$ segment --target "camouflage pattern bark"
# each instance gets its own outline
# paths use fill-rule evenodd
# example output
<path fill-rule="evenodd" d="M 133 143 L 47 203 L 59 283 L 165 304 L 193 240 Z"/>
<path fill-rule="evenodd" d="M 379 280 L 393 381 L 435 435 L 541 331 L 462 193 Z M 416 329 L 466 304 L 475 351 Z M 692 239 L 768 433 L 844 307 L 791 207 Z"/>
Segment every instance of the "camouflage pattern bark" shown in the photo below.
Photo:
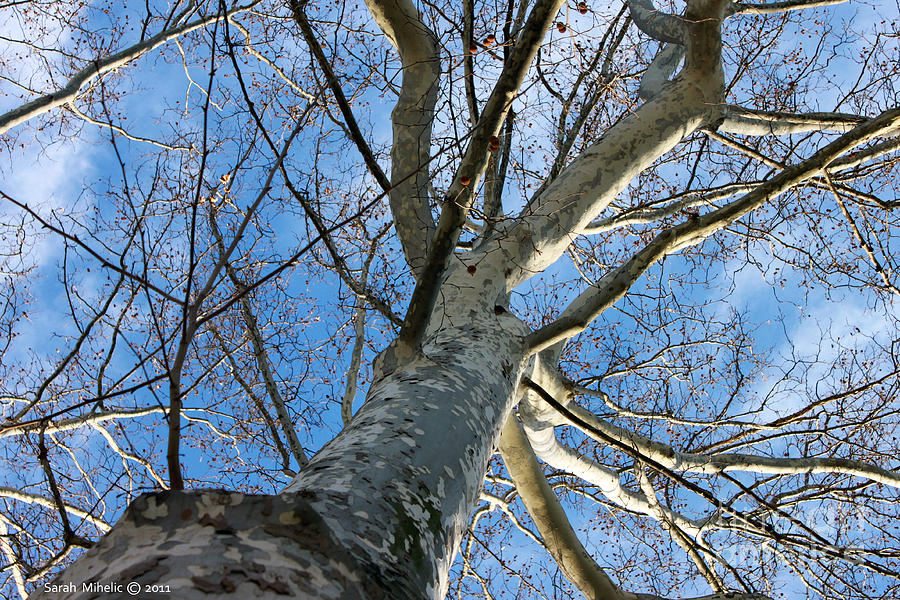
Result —
<path fill-rule="evenodd" d="M 414 599 L 444 597 L 448 573 L 502 424 L 508 414 L 524 355 L 525 326 L 504 310 L 478 302 L 473 306 L 456 305 L 436 316 L 446 325 L 431 334 L 420 357 L 403 365 L 392 365 L 389 354 L 382 362 L 380 377 L 371 387 L 365 404 L 340 436 L 327 444 L 281 494 L 256 496 L 218 490 L 150 493 L 133 502 L 117 525 L 98 544 L 53 581 L 55 587 L 32 596 L 37 599 L 133 598 L 125 588 L 97 593 L 91 584 L 141 584 L 140 598 L 210 598 L 225 597 L 337 599 L 367 598 Z"/>

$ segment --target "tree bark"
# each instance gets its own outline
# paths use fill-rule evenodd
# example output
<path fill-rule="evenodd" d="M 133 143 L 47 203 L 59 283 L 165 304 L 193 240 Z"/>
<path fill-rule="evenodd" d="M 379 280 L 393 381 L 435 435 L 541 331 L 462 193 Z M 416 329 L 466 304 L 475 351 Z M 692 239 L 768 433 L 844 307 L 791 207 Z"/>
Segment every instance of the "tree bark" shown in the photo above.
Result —
<path fill-rule="evenodd" d="M 219 490 L 173 491 L 144 494 L 133 502 L 117 525 L 93 548 L 51 582 L 53 587 L 71 584 L 74 589 L 44 587 L 33 599 L 133 598 L 125 588 L 99 589 L 89 584 L 141 584 L 140 598 L 211 598 L 226 597 L 335 599 L 368 598 L 413 599 L 444 598 L 448 583 L 448 574 L 499 432 L 511 408 L 525 354 L 526 326 L 507 312 L 478 302 L 467 304 L 460 298 L 433 317 L 444 325 L 429 335 L 421 354 L 402 364 L 393 364 L 390 352 L 383 354 L 378 375 L 363 406 L 343 432 L 323 448 L 280 495 L 249 495 Z"/>

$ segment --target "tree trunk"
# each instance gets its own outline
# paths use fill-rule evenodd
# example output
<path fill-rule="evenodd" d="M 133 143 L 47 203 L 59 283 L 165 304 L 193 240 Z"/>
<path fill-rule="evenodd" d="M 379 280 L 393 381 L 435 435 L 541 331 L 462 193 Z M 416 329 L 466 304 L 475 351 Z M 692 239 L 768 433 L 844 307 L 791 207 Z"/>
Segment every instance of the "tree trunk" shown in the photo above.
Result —
<path fill-rule="evenodd" d="M 442 326 L 430 335 L 420 355 L 402 365 L 392 365 L 390 349 L 382 354 L 381 370 L 358 414 L 341 434 L 325 446 L 281 494 L 253 496 L 218 490 L 149 493 L 134 501 L 116 526 L 97 545 L 56 578 L 51 585 L 32 598 L 132 598 L 125 586 L 130 582 L 141 584 L 140 598 L 341 598 L 438 599 L 446 593 L 449 571 L 501 426 L 509 412 L 523 360 L 525 327 L 501 307 L 487 309 L 481 301 L 478 311 L 469 306 L 443 311 L 431 319 Z M 111 588 L 93 588 L 90 584 L 113 584 Z"/>

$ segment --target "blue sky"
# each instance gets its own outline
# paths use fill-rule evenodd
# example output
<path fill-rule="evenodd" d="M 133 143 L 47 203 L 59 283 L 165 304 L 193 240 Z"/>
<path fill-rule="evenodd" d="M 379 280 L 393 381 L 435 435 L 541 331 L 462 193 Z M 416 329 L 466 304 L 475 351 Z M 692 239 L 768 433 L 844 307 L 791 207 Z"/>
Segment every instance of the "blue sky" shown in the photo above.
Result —
<path fill-rule="evenodd" d="M 653 296 L 665 285 L 672 285 L 683 302 L 710 303 L 704 315 L 726 322 L 732 309 L 747 312 L 759 349 L 785 359 L 802 357 L 813 361 L 801 384 L 782 383 L 779 367 L 755 374 L 753 387 L 746 390 L 729 415 L 757 409 L 764 397 L 775 397 L 752 417 L 762 421 L 791 412 L 817 382 L 832 388 L 836 383 L 827 371 L 841 347 L 819 344 L 824 337 L 840 338 L 843 346 L 863 349 L 889 345 L 896 328 L 896 311 L 850 290 L 813 291 L 799 285 L 796 271 L 776 276 L 770 266 L 761 271 L 737 256 L 692 279 L 692 262 L 674 255 L 635 285 L 635 293 L 648 295 L 645 306 L 654 306 Z M 352 339 L 351 306 L 346 300 L 336 312 L 337 297 L 346 287 L 310 262 L 293 269 L 274 298 L 275 309 L 261 308 L 276 355 L 276 372 L 297 412 L 321 413 L 323 425 L 300 431 L 301 440 L 311 454 L 339 430 L 339 405 Z M 59 142 L 56 128 L 38 132 L 22 127 L 16 134 L 20 147 L 0 158 L 0 189 L 48 216 L 66 215 L 114 217 L 114 208 L 104 195 L 120 186 L 119 162 L 107 145 L 109 131 L 87 124 L 76 126 Z M 64 247 L 56 236 L 41 233 L 33 223 L 28 231 L 34 273 L 29 275 L 29 314 L 18 321 L 16 342 L 3 358 L 10 363 L 38 364 L 45 374 L 66 351 L 76 330 L 67 319 L 67 297 L 58 280 Z M 197 110 L 204 101 L 202 89 L 188 84 L 177 51 L 171 44 L 163 52 L 173 60 L 161 60 L 159 51 L 128 68 L 113 89 L 128 91 L 118 104 L 132 134 L 169 136 L 156 123 L 190 111 L 184 118 L 196 140 L 201 124 Z M 188 432 L 203 431 L 203 443 L 222 443 L 224 460 L 206 462 L 199 447 L 185 445 L 186 476 L 276 490 L 287 478 L 277 473 L 278 461 L 273 451 L 255 455 L 250 437 L 229 443 L 227 436 L 211 435 L 203 423 L 194 423 Z M 291 167 L 314 193 L 315 183 L 334 188 L 364 179 L 355 153 L 337 128 L 325 122 L 330 131 L 321 153 L 315 146 L 315 133 L 301 135 L 291 155 Z M 283 211 L 284 197 L 262 208 L 243 251 L 254 244 L 262 273 L 305 241 L 307 228 L 299 208 Z M 563 305 L 583 286 L 567 258 L 528 282 L 513 297 L 513 308 L 529 318 Z M 388 115 L 393 98 L 371 91 L 356 100 L 361 121 L 376 147 L 386 146 L 390 136 Z M 118 137 L 117 142 L 133 190 L 149 190 L 156 163 L 146 160 L 153 147 Z M 85 315 L 102 290 L 108 274 L 82 253 L 71 252 L 69 266 L 78 271 L 76 287 L 86 300 L 78 309 Z M 97 458 L 106 451 L 103 439 L 80 430 L 65 437 L 80 460 L 97 468 L 119 469 L 114 460 Z M 154 449 L 158 458 L 164 453 L 164 421 L 156 414 L 128 427 L 121 437 Z M 136 348 L 121 346 L 110 366 L 109 377 L 129 372 L 139 354 L 151 347 L 155 333 L 136 329 L 127 332 Z M 272 158 L 266 151 L 240 179 L 233 205 L 244 209 L 256 195 Z M 196 410 L 219 405 L 216 388 L 186 398 L 187 415 L 201 416 L 226 431 L 234 425 L 230 417 Z M 231 168 L 235 153 L 249 143 L 245 134 L 242 142 L 225 141 L 206 166 L 208 187 Z M 645 551 L 640 539 L 618 538 L 616 545 L 604 545 L 604 537 L 584 537 L 603 564 L 615 554 Z M 848 5 L 823 11 L 838 28 L 854 13 L 853 30 L 877 19 L 876 7 Z M 639 328 L 626 312 L 632 306 L 619 305 L 602 317 L 590 335 L 602 337 L 605 328 L 615 328 L 619 336 Z M 386 342 L 391 329 L 370 311 L 365 365 Z M 172 152 L 164 165 L 190 185 L 197 172 L 197 159 Z M 513 536 L 520 564 L 547 562 L 542 550 Z M 612 519 L 603 509 L 578 507 L 577 526 L 586 529 L 601 518 Z M 174 254 L 185 253 L 184 220 L 180 217 L 167 234 Z M 515 213 L 527 196 L 514 177 L 509 177 L 507 211 Z M 376 281 L 390 278 L 390 263 L 396 255 L 396 240 L 390 240 L 392 250 L 373 264 Z M 555 116 L 549 110 L 526 137 L 543 143 Z M 223 102 L 210 113 L 213 127 L 228 127 L 233 105 Z M 24 58 L 17 73 L 41 86 L 39 62 Z M 520 168 L 545 169 L 546 152 L 520 155 Z M 46 43 L 65 46 L 70 32 L 57 23 L 47 32 Z M 831 63 L 839 78 L 853 78 L 855 63 L 839 56 Z M 525 301 L 522 296 L 551 288 L 560 296 L 545 305 Z M 817 96 L 818 108 L 830 110 L 839 95 L 834 85 Z M 200 87 L 207 83 L 208 70 L 193 63 L 187 70 Z M 111 496 L 107 516 L 114 518 L 124 505 L 127 495 Z M 571 31 L 587 28 L 587 20 L 570 11 L 565 15 Z M 157 401 L 147 389 L 129 399 L 137 406 L 152 405 Z M 750 249 L 752 256 L 765 263 L 772 254 L 762 241 Z M 409 292 L 409 281 L 401 277 L 384 286 L 402 295 Z M 561 58 L 577 39 L 556 35 Z M 15 21 L 7 21 L 0 29 L 5 36 L 20 36 Z M 160 224 L 170 190 L 157 191 Z M 802 241 L 805 231 L 781 231 L 782 239 Z M 16 94 L 0 98 L 0 111 L 19 102 Z M 525 94 L 527 101 L 546 101 L 536 87 Z M 36 482 L 25 471 L 16 473 L 17 484 Z M 109 342 L 108 330 L 94 342 L 98 352 Z M 158 364 L 133 374 L 128 381 L 138 382 Z M 813 508 L 804 517 L 826 529 Z M 273 107 L 265 118 L 277 122 L 282 107 Z M 859 40 L 853 40 L 841 51 L 851 57 Z M 0 215 L 11 215 L 18 210 L 2 202 Z M 220 76 L 232 70 L 220 53 Z M 289 66 L 293 41 L 287 44 L 283 64 Z M 640 338 L 622 341 L 640 351 Z M 138 310 L 148 310 L 143 296 L 134 303 Z M 86 503 L 93 499 L 89 490 L 80 489 Z M 484 57 L 478 64 L 487 72 L 491 63 Z M 19 384 L 23 391 L 32 380 L 25 377 Z M 632 382 L 621 389 L 640 389 L 640 384 Z M 252 472 L 258 462 L 267 473 Z M 146 474 L 135 479 L 153 485 Z M 107 18 L 96 12 L 94 25 Z M 250 60 L 245 74 L 258 67 Z M 660 283 L 672 275 L 674 284 Z M 165 386 L 157 390 L 164 402 Z M 890 93 L 887 83 L 878 94 Z M 183 266 L 177 255 L 172 265 Z"/>

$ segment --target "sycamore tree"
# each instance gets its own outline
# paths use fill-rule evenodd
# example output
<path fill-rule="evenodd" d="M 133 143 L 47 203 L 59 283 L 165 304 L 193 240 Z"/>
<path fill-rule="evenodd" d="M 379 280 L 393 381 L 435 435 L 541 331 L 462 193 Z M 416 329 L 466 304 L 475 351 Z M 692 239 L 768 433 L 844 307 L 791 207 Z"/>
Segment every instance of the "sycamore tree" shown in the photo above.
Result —
<path fill-rule="evenodd" d="M 3 174 L 0 178 L 0 388 L 4 469 L 0 486 L 0 562 L 4 598 L 561 598 L 896 598 L 898 593 L 898 375 L 896 163 L 900 146 L 897 4 L 807 0 L 755 4 L 721 0 L 594 2 L 445 0 L 78 2 L 11 0 L 0 3 Z"/>

